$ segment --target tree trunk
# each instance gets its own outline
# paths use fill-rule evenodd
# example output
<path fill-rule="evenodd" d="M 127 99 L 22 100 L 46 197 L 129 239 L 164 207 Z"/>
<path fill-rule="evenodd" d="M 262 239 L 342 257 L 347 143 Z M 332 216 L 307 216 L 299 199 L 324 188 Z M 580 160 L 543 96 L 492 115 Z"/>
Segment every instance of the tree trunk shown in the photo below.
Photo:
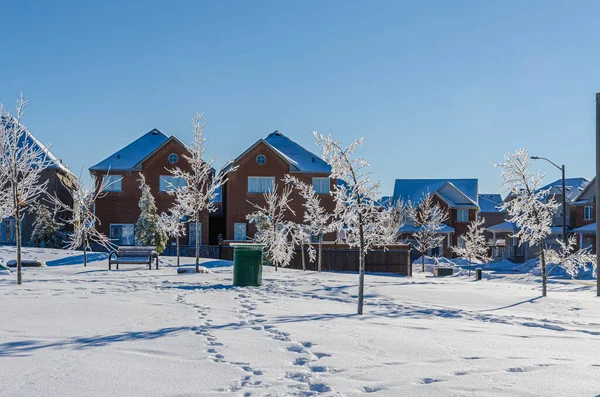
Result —
<path fill-rule="evenodd" d="M 425 272 L 425 262 L 424 264 L 425 260 L 424 258 L 425 256 L 425 252 L 422 252 L 421 258 L 422 260 L 422 272 Z"/>
<path fill-rule="evenodd" d="M 179 236 L 177 236 L 176 239 L 176 247 L 177 263 L 177 267 L 180 267 L 180 249 Z"/>
<path fill-rule="evenodd" d="M 87 267 L 87 245 L 88 247 L 87 235 L 84 240 L 83 249 L 84 263 L 84 267 Z"/>
<path fill-rule="evenodd" d="M 468 277 L 470 277 L 471 271 L 471 262 L 470 257 L 467 257 L 468 263 Z"/>
<path fill-rule="evenodd" d="M 20 285 L 22 284 L 22 269 L 21 248 L 21 242 L 20 207 L 20 203 L 18 202 L 18 198 L 16 194 L 16 188 L 15 190 L 15 224 L 16 232 L 17 264 L 17 284 Z"/>
<path fill-rule="evenodd" d="M 542 281 L 542 296 L 545 297 L 547 296 L 547 279 L 546 268 L 545 257 L 543 247 L 543 239 L 540 243 L 541 255 L 541 261 Z"/>
<path fill-rule="evenodd" d="M 305 243 L 301 242 L 301 249 L 302 267 L 303 271 L 305 271 L 306 270 L 305 259 L 304 244 Z"/>
<path fill-rule="evenodd" d="M 318 256 L 318 272 L 321 272 L 322 270 L 322 235 L 321 233 L 319 237 Z"/>
<path fill-rule="evenodd" d="M 364 234 L 362 222 L 362 217 L 359 213 L 359 232 L 360 242 L 359 246 L 360 250 L 359 255 L 359 280 L 358 303 L 358 309 L 357 314 L 362 315 L 363 314 L 364 296 L 364 288 L 365 266 L 364 238 Z"/>
<path fill-rule="evenodd" d="M 199 271 L 199 253 L 200 243 L 199 226 L 200 212 L 198 211 L 196 215 L 195 232 L 196 230 L 196 239 L 195 243 L 196 247 L 196 255 L 195 270 L 197 274 Z"/>

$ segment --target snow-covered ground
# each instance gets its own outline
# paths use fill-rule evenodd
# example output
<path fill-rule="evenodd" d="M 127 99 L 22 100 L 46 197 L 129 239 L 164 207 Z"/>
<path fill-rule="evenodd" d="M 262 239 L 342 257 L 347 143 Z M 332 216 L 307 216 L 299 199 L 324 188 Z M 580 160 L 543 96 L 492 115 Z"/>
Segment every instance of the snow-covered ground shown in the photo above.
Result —
<path fill-rule="evenodd" d="M 24 269 L 24 285 L 15 285 L 15 275 L 0 274 L 0 396 L 279 396 L 298 395 L 353 396 L 367 394 L 378 396 L 594 396 L 600 394 L 600 303 L 590 281 L 551 280 L 548 298 L 540 298 L 539 279 L 532 274 L 491 274 L 479 283 L 465 277 L 435 278 L 416 272 L 413 278 L 367 275 L 365 316 L 356 316 L 357 275 L 305 272 L 295 270 L 264 268 L 264 286 L 257 288 L 233 288 L 231 262 L 204 261 L 211 274 L 177 274 L 171 258 L 161 258 L 161 269 L 149 271 L 142 266 L 122 266 L 122 270 L 109 272 L 105 254 L 93 254 L 87 269 L 81 265 L 81 253 L 56 250 L 26 249 L 26 258 L 47 260 L 49 267 Z M 12 260 L 14 248 L 0 247 L 0 261 Z"/>

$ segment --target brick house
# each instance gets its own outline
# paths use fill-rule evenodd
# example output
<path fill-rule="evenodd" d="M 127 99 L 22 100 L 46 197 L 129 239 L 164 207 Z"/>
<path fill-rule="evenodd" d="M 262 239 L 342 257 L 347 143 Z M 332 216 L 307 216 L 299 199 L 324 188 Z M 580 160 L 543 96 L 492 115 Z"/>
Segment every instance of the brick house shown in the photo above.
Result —
<path fill-rule="evenodd" d="M 134 245 L 134 231 L 137 220 L 141 212 L 138 205 L 141 194 L 138 181 L 139 173 L 143 173 L 154 197 L 159 214 L 162 212 L 169 213 L 175 198 L 168 193 L 170 184 L 177 185 L 178 181 L 166 170 L 177 166 L 184 170 L 190 171 L 189 163 L 183 158 L 183 154 L 189 154 L 187 147 L 173 135 L 169 137 L 157 129 L 153 129 L 136 140 L 90 168 L 89 171 L 96 181 L 106 178 L 112 183 L 108 188 L 105 196 L 96 201 L 94 210 L 101 223 L 97 227 L 99 231 L 107 235 L 116 245 Z M 200 215 L 201 239 L 201 244 L 207 244 L 209 237 L 209 215 L 207 212 Z M 189 223 L 186 228 L 186 235 L 180 239 L 182 245 L 195 245 L 195 224 Z"/>
<path fill-rule="evenodd" d="M 596 178 L 592 178 L 594 179 L 588 184 L 582 190 L 573 201 L 572 205 L 574 209 L 572 212 L 574 221 L 574 227 L 573 231 L 578 239 L 579 248 L 590 248 L 594 253 L 596 250 L 596 221 Z"/>
<path fill-rule="evenodd" d="M 333 212 L 334 206 L 333 198 L 330 193 L 336 181 L 330 178 L 331 168 L 328 164 L 316 155 L 298 144 L 278 131 L 275 131 L 263 139 L 258 140 L 232 162 L 229 166 L 238 166 L 237 170 L 228 174 L 228 181 L 225 185 L 223 190 L 225 209 L 225 240 L 245 240 L 254 236 L 256 229 L 254 225 L 248 223 L 245 216 L 256 210 L 249 202 L 264 206 L 263 193 L 271 190 L 276 185 L 279 192 L 284 186 L 283 179 L 286 174 L 292 175 L 309 184 L 321 195 L 321 203 L 329 212 Z M 295 216 L 290 215 L 289 220 L 302 224 L 303 213 L 302 198 L 294 192 L 290 206 L 296 212 Z M 325 236 L 325 239 L 333 240 L 335 236 Z"/>
<path fill-rule="evenodd" d="M 51 196 L 55 195 L 64 203 L 72 207 L 73 201 L 71 195 L 65 186 L 72 187 L 76 177 L 71 171 L 28 131 L 27 136 L 31 143 L 39 147 L 45 151 L 48 165 L 41 173 L 40 182 L 47 182 L 47 194 Z M 11 217 L 0 220 L 0 244 L 16 244 L 16 228 L 14 217 Z M 21 223 L 21 231 L 22 241 L 25 246 L 29 243 L 33 229 L 33 224 L 36 218 L 36 214 L 32 207 L 29 207 L 24 214 Z M 43 204 L 48 204 L 44 197 L 40 197 L 39 202 Z M 64 215 L 59 213 L 54 215 L 59 219 Z M 48 206 L 51 212 L 54 207 Z M 6 122 L 4 119 L 0 122 Z M 67 213 L 63 216 L 69 216 Z"/>
<path fill-rule="evenodd" d="M 467 232 L 469 223 L 475 220 L 479 211 L 478 200 L 478 179 L 396 179 L 392 201 L 394 203 L 401 199 L 407 202 L 418 203 L 425 194 L 433 194 L 433 202 L 449 212 L 449 217 L 440 233 L 446 235 L 440 247 L 430 250 L 427 255 L 454 257 L 451 247 L 461 243 L 461 236 Z M 401 239 L 405 239 L 414 244 L 412 235 L 417 229 L 409 218 L 401 230 Z M 413 256 L 421 255 L 413 248 Z"/>

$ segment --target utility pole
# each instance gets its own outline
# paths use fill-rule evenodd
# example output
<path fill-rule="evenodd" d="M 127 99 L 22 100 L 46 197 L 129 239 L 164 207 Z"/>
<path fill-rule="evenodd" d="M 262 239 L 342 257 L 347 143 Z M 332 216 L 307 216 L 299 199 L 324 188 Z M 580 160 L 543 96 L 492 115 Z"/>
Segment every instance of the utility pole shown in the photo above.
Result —
<path fill-rule="evenodd" d="M 596 200 L 596 217 L 596 256 L 597 266 L 599 265 L 600 261 L 600 190 L 600 182 L 597 177 L 600 177 L 600 93 L 596 93 Z M 597 268 L 597 296 L 600 297 L 600 269 Z"/>

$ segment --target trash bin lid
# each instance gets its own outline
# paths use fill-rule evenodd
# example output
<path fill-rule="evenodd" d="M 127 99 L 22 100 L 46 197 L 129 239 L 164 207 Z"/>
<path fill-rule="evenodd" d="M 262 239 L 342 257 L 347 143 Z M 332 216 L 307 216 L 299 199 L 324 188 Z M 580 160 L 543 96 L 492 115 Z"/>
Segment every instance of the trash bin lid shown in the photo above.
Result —
<path fill-rule="evenodd" d="M 239 249 L 251 251 L 262 251 L 266 245 L 265 244 L 249 243 L 232 243 L 229 245 L 235 249 Z"/>

